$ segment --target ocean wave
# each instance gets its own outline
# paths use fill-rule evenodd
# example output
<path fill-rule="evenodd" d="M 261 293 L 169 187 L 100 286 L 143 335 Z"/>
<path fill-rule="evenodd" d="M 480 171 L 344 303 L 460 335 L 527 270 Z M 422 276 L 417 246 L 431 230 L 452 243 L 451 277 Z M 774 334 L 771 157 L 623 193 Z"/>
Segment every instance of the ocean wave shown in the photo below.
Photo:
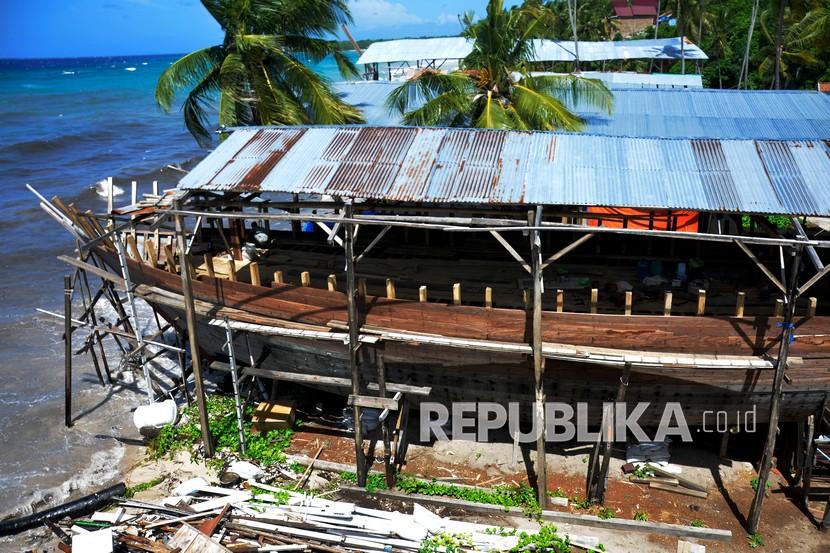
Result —
<path fill-rule="evenodd" d="M 64 148 L 76 147 L 81 143 L 100 143 L 103 141 L 113 141 L 119 138 L 118 132 L 114 130 L 111 131 L 104 129 L 95 132 L 66 134 L 46 139 L 38 139 L 18 142 L 0 147 L 0 154 L 34 155 L 47 153 Z"/>

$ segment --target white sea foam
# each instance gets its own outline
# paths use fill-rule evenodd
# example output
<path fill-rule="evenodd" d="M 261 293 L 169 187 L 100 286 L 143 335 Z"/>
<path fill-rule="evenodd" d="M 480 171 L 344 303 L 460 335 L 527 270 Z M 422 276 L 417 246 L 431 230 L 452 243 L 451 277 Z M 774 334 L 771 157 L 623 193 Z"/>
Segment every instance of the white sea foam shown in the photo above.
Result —
<path fill-rule="evenodd" d="M 109 190 L 109 183 L 107 179 L 102 179 L 97 181 L 94 187 L 95 190 L 98 195 L 105 198 L 108 196 Z M 124 194 L 124 189 L 118 186 L 113 184 L 112 189 L 113 196 L 119 196 Z"/>
<path fill-rule="evenodd" d="M 125 70 L 128 71 L 136 71 L 136 67 L 126 67 Z"/>
<path fill-rule="evenodd" d="M 62 74 L 65 75 L 74 75 L 75 73 L 75 71 L 62 71 Z"/>

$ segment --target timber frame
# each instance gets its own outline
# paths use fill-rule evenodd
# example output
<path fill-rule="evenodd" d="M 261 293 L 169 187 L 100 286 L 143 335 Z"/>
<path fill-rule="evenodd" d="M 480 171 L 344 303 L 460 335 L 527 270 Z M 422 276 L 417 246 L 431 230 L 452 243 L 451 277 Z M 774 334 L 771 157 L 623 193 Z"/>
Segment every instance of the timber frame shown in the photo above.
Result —
<path fill-rule="evenodd" d="M 537 424 L 545 428 L 545 378 L 545 359 L 557 359 L 543 342 L 542 323 L 544 271 L 594 237 L 604 234 L 733 244 L 749 258 L 781 294 L 783 320 L 777 355 L 770 362 L 775 370 L 768 431 L 759 471 L 759 486 L 748 517 L 748 531 L 757 532 L 764 496 L 765 485 L 771 470 L 783 384 L 788 366 L 789 345 L 794 334 L 795 301 L 830 272 L 830 268 L 823 266 L 817 252 L 830 247 L 830 240 L 811 240 L 801 228 L 796 237 L 686 232 L 603 227 L 585 224 L 592 216 L 583 210 L 557 206 L 536 206 L 523 212 L 491 206 L 431 206 L 362 201 L 338 197 L 332 201 L 302 200 L 295 194 L 292 202 L 263 200 L 257 193 L 197 193 L 177 191 L 97 216 L 86 215 L 91 221 L 106 220 L 111 231 L 90 234 L 77 213 L 42 200 L 41 207 L 77 238 L 79 257 L 114 239 L 121 258 L 126 257 L 120 235 L 153 233 L 163 229 L 176 232 L 190 351 L 199 351 L 195 321 L 197 309 L 193 299 L 191 270 L 186 250 L 205 225 L 214 226 L 214 221 L 226 219 L 233 225 L 255 220 L 269 227 L 275 223 L 289 223 L 296 232 L 300 222 L 310 222 L 326 231 L 328 243 L 342 246 L 349 317 L 341 339 L 347 344 L 351 371 L 350 392 L 355 418 L 355 447 L 359 485 L 364 485 L 367 472 L 361 420 L 361 407 L 376 404 L 385 407 L 384 423 L 390 409 L 401 411 L 405 398 L 401 386 L 386 382 L 381 341 L 396 339 L 393 334 L 373 335 L 362 327 L 361 315 L 366 285 L 358 280 L 355 266 L 395 228 L 443 231 L 451 238 L 456 233 L 490 233 L 532 279 L 532 293 L 525 299 L 530 321 L 527 343 L 508 346 L 493 340 L 452 340 L 453 347 L 507 351 L 531 358 L 534 376 L 534 402 Z M 607 477 L 610 441 L 597 441 L 589 468 L 587 486 L 588 496 L 601 502 Z M 545 439 L 542 431 L 537 440 L 535 470 L 539 502 L 543 508 L 547 505 Z M 779 247 L 782 261 L 788 253 L 792 259 L 788 272 L 782 263 L 780 278 L 762 263 L 750 247 Z M 616 400 L 625 400 L 631 367 L 639 362 L 597 355 L 594 362 L 624 369 Z M 579 237 L 546 258 L 542 252 L 542 235 L 561 232 L 577 233 Z M 211 444 L 204 405 L 199 355 L 193 355 L 193 370 L 206 444 Z M 108 272 L 83 261 L 65 258 L 72 265 L 132 291 L 127 271 L 118 277 L 104 277 L 98 272 Z M 376 364 L 378 401 L 362 394 L 367 388 L 361 381 L 360 366 L 365 363 Z M 380 231 L 360 253 L 355 252 L 355 240 L 361 226 L 381 227 Z M 508 233 L 521 233 L 529 238 L 528 253 L 524 255 L 503 237 Z M 808 254 L 818 271 L 799 285 L 803 252 Z M 388 480 L 393 479 L 388 438 L 384 432 L 384 456 Z M 240 248 L 239 237 L 221 235 L 228 249 Z M 427 342 L 436 338 L 411 334 L 397 339 Z M 704 292 L 699 300 L 698 314 L 704 313 L 706 297 Z M 174 251 L 167 251 L 167 263 L 175 270 Z M 453 300 L 461 301 L 460 285 L 453 286 Z M 671 292 L 665 296 L 666 314 L 671 312 Z M 387 296 L 394 298 L 394 283 L 387 283 Z M 189 232 L 184 219 L 195 219 L 195 227 Z M 427 287 L 420 287 L 421 302 L 427 301 Z M 626 295 L 626 315 L 631 313 L 631 296 Z M 136 335 L 139 351 L 145 350 L 141 335 Z M 336 290 L 336 279 L 329 278 L 329 290 Z M 596 291 L 592 293 L 592 312 L 596 312 Z M 739 295 L 739 314 L 743 316 L 743 298 Z M 561 311 L 561 298 L 557 295 L 557 311 Z M 274 282 L 281 282 L 282 275 L 274 274 Z M 208 445 L 205 452 L 212 455 L 212 446 Z M 289 328 L 272 331 L 295 332 Z M 386 397 L 397 389 L 395 398 Z"/>

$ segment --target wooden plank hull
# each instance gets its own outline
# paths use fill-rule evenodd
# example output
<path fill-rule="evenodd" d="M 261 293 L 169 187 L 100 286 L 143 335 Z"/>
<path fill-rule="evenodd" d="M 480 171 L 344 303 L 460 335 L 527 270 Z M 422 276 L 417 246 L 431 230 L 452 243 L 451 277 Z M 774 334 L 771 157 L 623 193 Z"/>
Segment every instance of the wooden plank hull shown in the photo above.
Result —
<path fill-rule="evenodd" d="M 779 330 L 776 318 L 676 317 L 601 315 L 544 312 L 543 323 L 544 340 L 583 346 L 596 346 L 654 352 L 743 355 L 775 355 Z M 533 394 L 533 374 L 530 359 L 522 355 L 393 342 L 384 343 L 388 381 L 433 387 L 429 401 L 448 402 L 470 401 L 519 402 L 528 413 Z M 640 420 L 643 425 L 659 422 L 665 402 L 680 402 L 689 424 L 700 424 L 706 411 L 755 412 L 760 422 L 768 416 L 773 369 L 708 369 L 682 368 L 633 368 L 627 395 L 627 403 L 649 402 L 652 406 Z M 365 325 L 460 338 L 494 340 L 526 344 L 526 315 L 522 310 L 498 309 L 393 300 L 368 296 L 360 310 Z M 326 327 L 346 322 L 346 303 L 343 293 L 285 285 L 269 288 L 202 277 L 192 283 L 196 299 L 214 306 L 235 308 L 253 318 Z M 830 320 L 824 316 L 798 320 L 797 339 L 790 350 L 803 361 L 789 369 L 782 405 L 782 421 L 801 420 L 816 411 L 830 387 Z M 347 346 L 334 341 L 253 334 L 249 336 L 253 356 L 260 368 L 349 378 Z M 616 396 L 622 370 L 618 367 L 548 360 L 546 387 L 549 401 L 588 402 L 590 419 L 595 422 L 601 415 L 601 403 Z M 130 261 L 132 281 L 181 294 L 181 281 L 178 275 Z M 224 329 L 207 323 L 215 315 L 203 314 L 198 317 L 200 344 L 207 356 L 223 358 Z M 167 302 L 152 302 L 171 321 L 184 321 L 182 310 Z M 374 381 L 375 369 L 368 361 L 363 368 L 364 381 Z M 248 358 L 247 343 L 241 339 L 236 345 L 238 358 Z M 100 252 L 109 264 L 116 263 L 111 251 Z"/>

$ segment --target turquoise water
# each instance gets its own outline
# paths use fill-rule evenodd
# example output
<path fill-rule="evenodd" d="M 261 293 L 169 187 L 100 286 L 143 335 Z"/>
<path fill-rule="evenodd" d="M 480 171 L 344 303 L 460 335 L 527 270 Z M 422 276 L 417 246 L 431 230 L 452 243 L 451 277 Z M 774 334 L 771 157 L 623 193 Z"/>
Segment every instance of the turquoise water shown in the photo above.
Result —
<path fill-rule="evenodd" d="M 138 180 L 140 192 L 149 192 L 153 179 L 163 188 L 174 187 L 181 173 L 166 168 L 170 164 L 189 166 L 206 154 L 185 130 L 180 112 L 165 114 L 154 104 L 153 91 L 158 76 L 178 55 L 46 60 L 0 60 L 0 227 L 3 261 L 0 265 L 0 433 L 0 514 L 55 501 L 90 483 L 99 486 L 115 476 L 112 466 L 121 450 L 113 438 L 130 427 L 130 408 L 138 404 L 128 385 L 114 391 L 120 400 L 107 399 L 113 390 L 99 386 L 87 357 L 75 358 L 75 388 L 78 394 L 77 412 L 89 412 L 70 430 L 63 429 L 63 353 L 60 328 L 53 321 L 35 314 L 35 307 L 62 311 L 62 277 L 70 271 L 55 256 L 72 251 L 73 245 L 66 232 L 40 211 L 36 199 L 23 185 L 29 183 L 47 197 L 57 195 L 83 209 L 102 211 L 106 202 L 91 189 L 97 181 L 110 176 L 127 191 L 131 180 Z M 314 68 L 332 81 L 340 78 L 334 61 L 328 58 Z"/>

